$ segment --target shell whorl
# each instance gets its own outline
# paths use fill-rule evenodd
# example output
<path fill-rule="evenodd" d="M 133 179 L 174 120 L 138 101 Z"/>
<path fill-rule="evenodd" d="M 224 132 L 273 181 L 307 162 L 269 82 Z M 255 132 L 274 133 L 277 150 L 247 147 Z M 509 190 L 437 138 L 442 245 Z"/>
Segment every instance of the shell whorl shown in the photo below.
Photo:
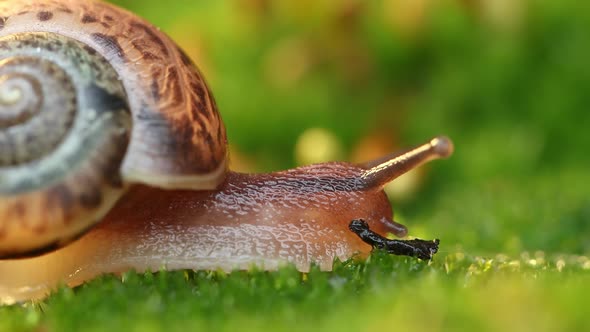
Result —
<path fill-rule="evenodd" d="M 131 127 L 131 117 L 124 88 L 109 62 L 92 49 L 77 41 L 54 33 L 38 32 L 15 34 L 0 38 L 0 123 L 0 255 L 16 255 L 35 249 L 65 243 L 98 220 L 114 203 L 124 190 L 119 171 L 128 144 Z"/>
<path fill-rule="evenodd" d="M 194 64 L 168 37 L 146 21 L 124 10 L 97 0 L 0 0 L 0 257 L 54 245 L 59 246 L 77 236 L 102 217 L 121 195 L 126 183 L 141 183 L 164 188 L 195 189 L 213 189 L 223 181 L 226 169 L 226 133 L 214 100 L 202 76 Z"/>
<path fill-rule="evenodd" d="M 133 119 L 130 145 L 120 171 L 126 180 L 166 188 L 201 189 L 214 189 L 223 181 L 226 168 L 226 133 L 214 100 L 204 79 L 192 61 L 163 33 L 146 21 L 127 11 L 97 0 L 0 0 L 0 35 L 37 31 L 51 32 L 80 41 L 94 49 L 108 60 L 119 75 L 126 90 Z"/>
<path fill-rule="evenodd" d="M 64 71 L 51 61 L 28 56 L 6 58 L 0 62 L 0 126 L 0 140 L 0 166 L 15 166 L 41 158 L 54 149 L 60 143 L 71 128 L 75 115 L 76 100 L 72 82 Z"/>

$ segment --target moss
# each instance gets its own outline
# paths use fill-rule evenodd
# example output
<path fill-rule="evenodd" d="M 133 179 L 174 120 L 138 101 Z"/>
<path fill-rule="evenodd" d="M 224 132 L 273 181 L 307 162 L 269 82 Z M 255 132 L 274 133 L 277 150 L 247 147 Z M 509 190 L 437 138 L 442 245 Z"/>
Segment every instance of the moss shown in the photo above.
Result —
<path fill-rule="evenodd" d="M 503 255 L 486 258 L 470 256 L 459 252 L 438 257 L 435 261 L 428 263 L 409 258 L 390 256 L 384 253 L 376 253 L 365 263 L 351 262 L 337 262 L 334 272 L 328 273 L 315 269 L 305 275 L 287 267 L 275 272 L 245 271 L 227 274 L 213 271 L 182 271 L 139 274 L 132 272 L 119 276 L 106 276 L 74 290 L 65 287 L 45 301 L 0 309 L 0 331 L 31 331 L 38 330 L 63 331 L 182 331 L 199 329 L 255 331 L 272 327 L 273 331 L 294 330 L 352 331 L 391 328 L 422 331 L 455 330 L 516 330 L 525 331 L 582 330 L 590 326 L 585 316 L 587 299 L 590 295 L 587 285 L 590 280 L 590 259 L 583 256 L 547 256 L 540 252 L 513 258 Z"/>

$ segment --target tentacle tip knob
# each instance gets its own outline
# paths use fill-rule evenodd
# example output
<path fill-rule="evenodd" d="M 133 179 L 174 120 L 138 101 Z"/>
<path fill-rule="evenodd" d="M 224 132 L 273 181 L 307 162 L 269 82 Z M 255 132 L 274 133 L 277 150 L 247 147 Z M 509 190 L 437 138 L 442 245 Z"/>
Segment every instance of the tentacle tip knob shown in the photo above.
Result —
<path fill-rule="evenodd" d="M 454 148 L 453 142 L 447 137 L 445 136 L 440 136 L 433 138 L 430 142 L 430 144 L 433 150 L 436 154 L 442 158 L 446 158 L 452 155 Z"/>

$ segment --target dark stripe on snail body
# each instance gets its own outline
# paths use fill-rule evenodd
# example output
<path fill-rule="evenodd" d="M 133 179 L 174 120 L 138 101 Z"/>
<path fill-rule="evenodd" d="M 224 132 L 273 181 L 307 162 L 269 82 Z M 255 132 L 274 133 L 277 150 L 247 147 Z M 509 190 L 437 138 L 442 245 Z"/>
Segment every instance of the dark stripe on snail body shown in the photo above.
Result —
<path fill-rule="evenodd" d="M 301 271 L 307 271 L 313 262 L 330 271 L 334 258 L 366 257 L 372 247 L 363 241 L 387 242 L 376 233 L 406 236 L 406 228 L 392 220 L 392 210 L 382 186 L 403 173 L 432 159 L 447 157 L 454 151 L 451 141 L 441 136 L 405 153 L 391 155 L 365 165 L 332 162 L 267 174 L 241 174 L 226 170 L 226 134 L 213 97 L 193 62 L 159 30 L 129 12 L 95 0 L 7 0 L 0 2 L 0 130 L 0 259 L 0 303 L 43 297 L 60 282 L 73 286 L 104 273 L 165 268 L 218 269 L 250 268 L 253 264 L 271 270 L 291 262 Z M 348 228 L 352 220 L 362 219 L 362 236 Z M 49 249 L 54 251 L 34 258 Z"/>

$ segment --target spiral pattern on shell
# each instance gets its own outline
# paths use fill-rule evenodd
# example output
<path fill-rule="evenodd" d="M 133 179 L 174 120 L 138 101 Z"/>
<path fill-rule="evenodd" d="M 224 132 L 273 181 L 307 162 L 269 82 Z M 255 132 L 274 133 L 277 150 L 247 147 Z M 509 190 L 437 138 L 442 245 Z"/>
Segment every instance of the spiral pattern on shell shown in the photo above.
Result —
<path fill-rule="evenodd" d="M 0 39 L 0 152 L 0 236 L 2 251 L 16 253 L 27 251 L 29 246 L 40 247 L 53 246 L 70 240 L 106 213 L 123 191 L 119 170 L 128 144 L 131 126 L 131 117 L 124 88 L 116 72 L 104 58 L 91 48 L 75 40 L 56 34 L 44 32 L 11 34 Z M 12 234 L 8 239 L 1 239 L 4 233 Z M 30 237 L 31 232 L 36 233 L 35 240 Z M 21 248 L 21 243 L 27 243 L 25 248 Z"/>
<path fill-rule="evenodd" d="M 223 183 L 227 168 L 226 132 L 214 99 L 202 75 L 187 55 L 166 35 L 148 22 L 130 12 L 99 0 L 0 0 L 0 257 L 10 257 L 63 245 L 81 234 L 105 215 L 129 186 L 139 183 L 159 188 L 174 189 L 213 190 Z"/>
<path fill-rule="evenodd" d="M 54 63 L 48 60 L 25 56 L 8 58 L 0 63 L 0 120 L 0 127 L 3 134 L 0 138 L 0 166 L 20 165 L 42 158 L 56 148 L 60 144 L 71 129 L 76 112 L 76 105 L 75 90 L 66 72 Z"/>

